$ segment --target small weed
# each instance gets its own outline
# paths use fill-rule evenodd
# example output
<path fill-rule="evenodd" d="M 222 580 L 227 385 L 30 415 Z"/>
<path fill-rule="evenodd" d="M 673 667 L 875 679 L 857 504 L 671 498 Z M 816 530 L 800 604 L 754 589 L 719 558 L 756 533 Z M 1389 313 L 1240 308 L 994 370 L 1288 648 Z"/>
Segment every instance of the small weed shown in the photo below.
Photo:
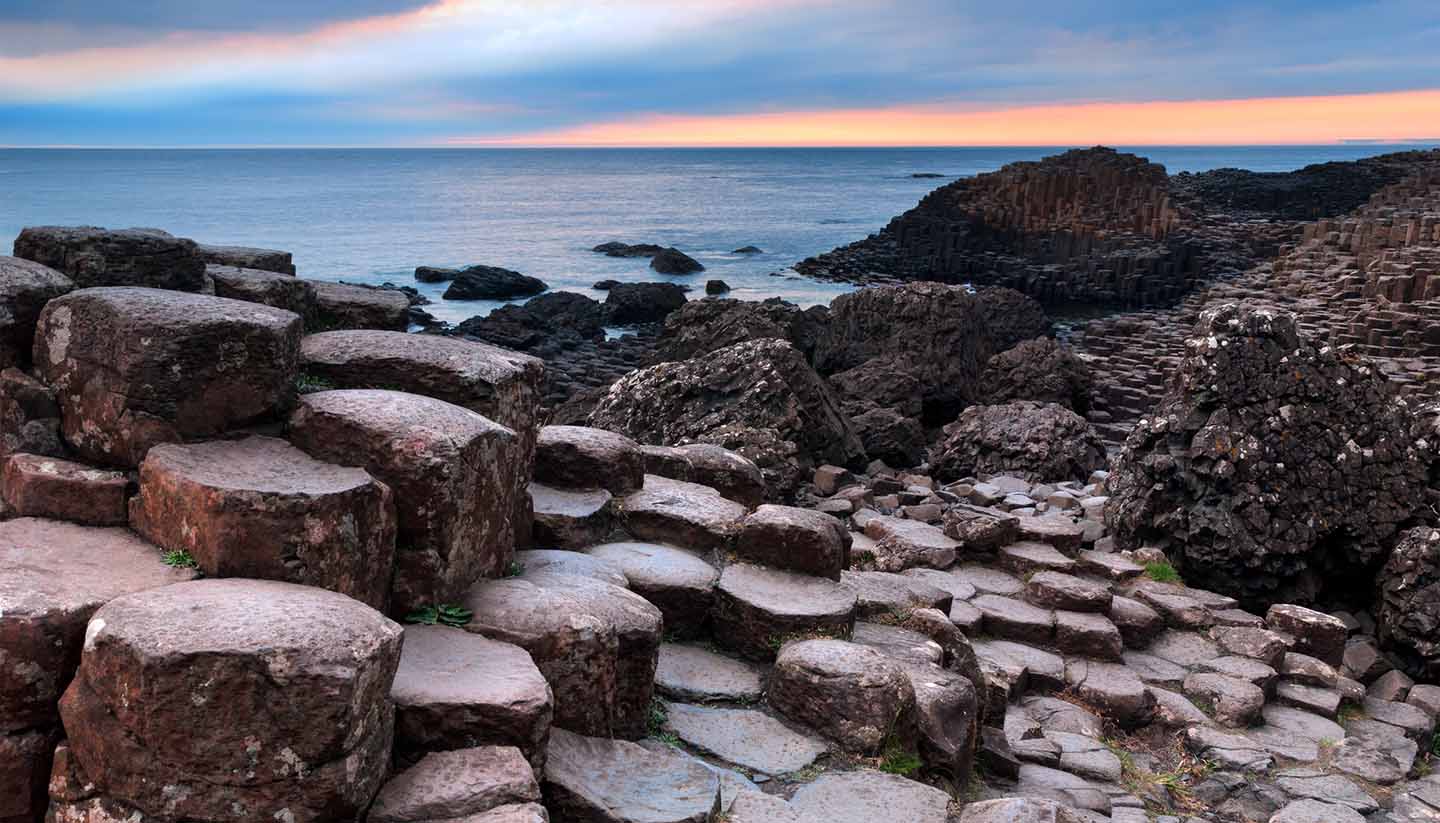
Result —
<path fill-rule="evenodd" d="M 331 390 L 336 388 L 335 384 L 324 378 L 315 375 L 301 374 L 295 379 L 295 388 L 298 394 L 307 394 Z"/>
<path fill-rule="evenodd" d="M 680 738 L 673 733 L 663 731 L 651 737 L 670 746 L 677 748 L 682 747 L 682 742 Z"/>
<path fill-rule="evenodd" d="M 813 781 L 826 771 L 826 766 L 814 763 L 795 772 L 790 775 L 790 782 L 805 783 Z"/>
<path fill-rule="evenodd" d="M 770 635 L 767 639 L 767 645 L 773 650 L 777 652 L 784 646 L 791 642 L 816 639 L 831 639 L 850 640 L 850 633 L 844 628 L 837 630 L 829 630 L 821 629 L 808 632 L 798 632 L 774 635 Z"/>
<path fill-rule="evenodd" d="M 908 777 L 918 771 L 923 764 L 917 754 L 908 750 L 893 739 L 886 746 L 878 767 L 882 772 Z"/>
<path fill-rule="evenodd" d="M 519 577 L 525 570 L 525 565 L 518 561 L 512 561 L 505 570 L 504 577 L 509 578 Z"/>
<path fill-rule="evenodd" d="M 165 551 L 161 559 L 163 564 L 175 568 L 179 568 L 192 569 L 197 567 L 197 562 L 189 552 L 184 550 Z"/>
<path fill-rule="evenodd" d="M 473 614 L 470 610 L 451 604 L 441 604 L 437 606 L 425 606 L 415 610 L 406 615 L 404 619 L 406 623 L 426 625 L 434 625 L 438 624 L 454 627 L 462 627 L 470 622 Z"/>
<path fill-rule="evenodd" d="M 1181 581 L 1180 573 L 1168 562 L 1152 562 L 1145 565 L 1145 573 L 1149 578 L 1158 582 L 1169 583 L 1177 583 Z"/>
<path fill-rule="evenodd" d="M 647 715 L 647 733 L 650 737 L 667 741 L 665 736 L 676 737 L 671 733 L 664 731 L 663 727 L 669 717 L 665 704 L 657 698 L 652 698 Z M 679 738 L 675 738 L 677 746 Z"/>
<path fill-rule="evenodd" d="M 1362 719 L 1365 717 L 1364 709 L 1360 706 L 1352 704 L 1347 704 L 1341 706 L 1337 714 L 1337 720 L 1342 726 L 1353 720 Z"/>

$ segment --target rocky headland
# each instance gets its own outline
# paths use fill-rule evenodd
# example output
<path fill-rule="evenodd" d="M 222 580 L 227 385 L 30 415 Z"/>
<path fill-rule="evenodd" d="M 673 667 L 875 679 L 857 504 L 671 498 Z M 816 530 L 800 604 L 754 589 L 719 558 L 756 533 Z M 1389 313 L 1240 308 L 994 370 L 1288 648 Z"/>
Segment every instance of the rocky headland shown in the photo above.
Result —
<path fill-rule="evenodd" d="M 0 823 L 192 823 L 224 821 L 423 823 L 1143 823 L 1432 823 L 1439 818 L 1440 593 L 1440 153 L 1409 153 L 1270 176 L 1232 170 L 1174 177 L 1143 159 L 1097 147 L 944 185 L 876 236 L 798 265 L 802 272 L 864 284 L 825 308 L 698 296 L 673 283 L 612 284 L 602 299 L 556 291 L 509 269 L 420 267 L 417 279 L 540 294 L 451 328 L 428 322 L 406 291 L 306 280 L 283 251 L 202 245 L 152 229 L 29 228 L 0 269 Z M 595 251 L 689 268 L 664 246 L 611 243 Z M 616 324 L 642 333 L 608 341 Z"/>

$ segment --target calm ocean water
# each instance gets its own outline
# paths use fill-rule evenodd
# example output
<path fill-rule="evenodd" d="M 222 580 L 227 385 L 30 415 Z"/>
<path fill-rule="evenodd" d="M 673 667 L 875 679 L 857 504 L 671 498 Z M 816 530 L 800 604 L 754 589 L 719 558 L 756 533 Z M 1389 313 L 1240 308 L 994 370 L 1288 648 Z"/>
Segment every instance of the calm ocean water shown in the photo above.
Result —
<path fill-rule="evenodd" d="M 699 295 L 707 278 L 725 279 L 742 299 L 781 296 L 805 305 L 828 301 L 848 287 L 776 275 L 795 261 L 871 234 L 945 180 L 912 178 L 915 172 L 965 176 L 1057 152 L 1045 148 L 958 148 L 954 149 L 606 150 L 0 150 L 0 249 L 4 249 L 25 224 L 88 224 L 112 227 L 151 226 L 206 242 L 290 249 L 303 277 L 411 284 L 415 265 L 497 264 L 539 277 L 555 288 L 590 293 L 595 280 L 675 280 L 695 285 Z M 1129 148 L 1178 172 L 1231 166 L 1280 172 L 1328 160 L 1349 160 L 1415 146 L 1356 145 L 1304 147 Z M 611 259 L 588 250 L 608 240 L 675 245 L 706 264 L 706 273 L 671 279 L 649 271 L 646 259 Z M 440 302 L 443 287 L 416 284 L 435 301 L 430 312 L 452 322 L 488 312 L 496 302 Z M 732 255 L 729 250 L 752 244 L 764 249 L 764 255 Z"/>

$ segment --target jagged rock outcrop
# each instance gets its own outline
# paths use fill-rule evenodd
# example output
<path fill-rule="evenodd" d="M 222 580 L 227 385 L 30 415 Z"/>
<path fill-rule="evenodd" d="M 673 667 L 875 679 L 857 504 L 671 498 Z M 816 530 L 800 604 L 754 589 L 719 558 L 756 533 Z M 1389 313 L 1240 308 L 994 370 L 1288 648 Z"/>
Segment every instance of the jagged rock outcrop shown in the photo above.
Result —
<path fill-rule="evenodd" d="M 642 283 L 619 283 L 609 289 L 603 305 L 607 322 L 614 325 L 629 325 L 662 321 L 671 313 L 686 303 L 685 289 L 673 283 L 646 282 Z"/>
<path fill-rule="evenodd" d="M 1008 474 L 1040 482 L 1044 480 L 1082 480 L 1106 464 L 1104 444 L 1083 418 L 1058 404 L 1019 400 L 999 405 L 983 405 L 968 407 L 945 431 L 945 437 L 932 452 L 931 471 L 938 478 L 947 481 L 982 475 Z"/>
<path fill-rule="evenodd" d="M 473 317 L 458 324 L 454 332 L 459 335 L 471 337 L 505 348 L 542 354 L 577 345 L 583 341 L 597 341 L 604 338 L 605 311 L 600 303 L 583 295 L 567 292 L 550 292 L 536 297 L 521 305 L 502 306 L 485 316 Z"/>
<path fill-rule="evenodd" d="M 1375 613 L 1379 639 L 1405 666 L 1412 675 L 1429 680 L 1440 674 L 1440 529 L 1426 526 L 1412 529 L 1402 535 L 1378 577 L 1378 597 Z"/>
<path fill-rule="evenodd" d="M 1322 588 L 1343 589 L 1371 576 L 1397 532 L 1421 505 L 1425 467 L 1411 433 L 1410 409 L 1369 361 L 1300 335 L 1294 315 L 1228 303 L 1203 312 L 1167 394 L 1156 409 L 1136 426 L 1109 475 L 1107 518 L 1122 548 L 1153 542 L 1163 547 L 1191 582 L 1224 591 L 1249 602 L 1313 601 Z"/>
<path fill-rule="evenodd" d="M 1402 179 L 1411 169 L 1410 157 L 1416 153 L 1399 153 L 1355 161 L 1319 163 L 1288 172 L 1258 172 L 1234 168 L 1224 168 L 1198 173 L 1181 172 L 1172 178 L 1173 187 L 1211 207 L 1235 209 L 1295 220 L 1312 220 L 1345 213 L 1364 205 L 1373 193 Z"/>
<path fill-rule="evenodd" d="M 813 355 L 815 344 L 828 319 L 828 310 L 822 306 L 804 310 L 779 298 L 772 298 L 764 301 L 749 301 L 726 299 L 690 301 L 667 317 L 659 345 L 659 358 L 663 360 L 683 360 L 746 341 L 767 338 L 777 338 L 786 340 L 809 359 Z"/>
<path fill-rule="evenodd" d="M 985 393 L 985 402 L 998 405 L 1013 400 L 1028 400 L 1059 404 L 1083 416 L 1090 410 L 1093 381 L 1088 366 L 1071 351 L 1050 338 L 1035 338 L 1021 343 L 992 357 L 989 361 L 980 381 Z"/>
<path fill-rule="evenodd" d="M 590 425 L 623 433 L 643 443 L 653 445 L 675 445 L 688 442 L 712 442 L 738 452 L 756 462 L 766 474 L 766 480 L 774 490 L 792 490 L 804 470 L 822 463 L 855 464 L 864 458 L 863 448 L 828 387 L 797 351 L 783 340 L 763 339 L 734 345 L 691 360 L 659 364 L 630 374 L 615 383 L 590 415 Z"/>

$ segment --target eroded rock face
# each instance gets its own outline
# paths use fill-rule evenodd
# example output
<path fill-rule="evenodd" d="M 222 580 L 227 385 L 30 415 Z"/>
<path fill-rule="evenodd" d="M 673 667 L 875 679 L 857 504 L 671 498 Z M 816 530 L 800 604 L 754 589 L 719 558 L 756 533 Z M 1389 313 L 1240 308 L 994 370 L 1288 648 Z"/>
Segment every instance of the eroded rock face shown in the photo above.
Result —
<path fill-rule="evenodd" d="M 663 363 L 631 373 L 614 384 L 589 417 L 592 426 L 621 432 L 645 444 L 675 445 L 687 442 L 713 442 L 736 450 L 759 464 L 773 490 L 789 490 L 797 480 L 796 465 L 853 464 L 862 459 L 864 450 L 830 390 L 798 351 L 782 340 L 764 339 L 731 346 L 688 361 Z M 795 456 L 770 459 L 724 441 L 737 430 L 753 431 L 794 448 Z"/>
<path fill-rule="evenodd" d="M 88 627 L 80 670 L 60 704 L 71 751 L 99 793 L 158 819 L 286 819 L 316 821 L 356 815 L 366 808 L 386 775 L 393 725 L 393 709 L 386 700 L 400 655 L 401 628 L 363 604 L 332 592 L 270 581 L 205 579 L 120 597 L 95 612 Z"/>
<path fill-rule="evenodd" d="M 813 354 L 816 342 L 828 318 L 828 309 L 819 306 L 803 310 L 777 297 L 762 301 L 746 301 L 731 299 L 690 301 L 668 316 L 659 345 L 659 357 L 664 360 L 685 360 L 747 341 L 771 338 L 784 339 L 808 358 Z"/>
<path fill-rule="evenodd" d="M 1404 533 L 1383 568 L 1378 579 L 1379 597 L 1375 611 L 1378 633 L 1382 643 L 1400 658 L 1413 675 L 1430 679 L 1440 676 L 1440 530 L 1430 527 L 1419 527 Z"/>
<path fill-rule="evenodd" d="M 56 391 L 17 368 L 11 367 L 0 371 L 0 458 L 15 453 L 25 453 L 58 457 L 67 454 L 60 435 L 60 408 Z"/>
<path fill-rule="evenodd" d="M 999 405 L 968 407 L 954 423 L 946 427 L 945 436 L 932 453 L 931 472 L 939 479 L 949 481 L 968 476 L 1009 474 L 1040 482 L 1060 480 L 1082 480 L 1105 465 L 1105 448 L 1100 438 L 1083 417 L 1055 403 L 1016 400 Z"/>
<path fill-rule="evenodd" d="M 17 257 L 0 256 L 0 367 L 28 366 L 31 359 L 36 322 L 45 303 L 73 289 L 75 284 L 66 276 L 47 266 Z"/>
<path fill-rule="evenodd" d="M 155 229 L 137 229 L 110 230 L 96 227 L 49 227 L 25 228 L 14 243 L 14 256 L 40 263 L 65 274 L 80 288 L 103 286 L 138 286 L 198 293 L 204 285 L 205 262 L 196 243 Z"/>
<path fill-rule="evenodd" d="M 294 313 L 257 304 L 181 292 L 139 288 L 99 288 L 76 291 L 51 301 L 41 314 L 36 334 L 35 364 L 39 377 L 56 389 L 62 414 L 62 431 L 67 442 L 85 458 L 108 465 L 135 467 L 153 445 L 214 435 L 284 410 L 293 398 L 302 322 Z"/>
<path fill-rule="evenodd" d="M 1249 603 L 1312 602 L 1324 586 L 1342 588 L 1370 578 L 1401 525 L 1416 512 L 1426 471 L 1412 436 L 1409 409 L 1368 361 L 1310 340 L 1297 332 L 1294 315 L 1227 303 L 1203 312 L 1169 390 L 1155 411 L 1136 426 L 1108 477 L 1107 519 L 1122 549 L 1152 541 L 1164 548 L 1192 584 L 1234 595 Z"/>
<path fill-rule="evenodd" d="M 990 404 L 1000 404 L 1015 400 L 1027 400 L 1059 404 L 1083 416 L 1090 410 L 1093 379 L 1088 366 L 1070 351 L 1051 338 L 1037 338 L 1023 342 L 992 357 L 987 364 L 981 382 L 985 392 L 985 401 Z"/>

